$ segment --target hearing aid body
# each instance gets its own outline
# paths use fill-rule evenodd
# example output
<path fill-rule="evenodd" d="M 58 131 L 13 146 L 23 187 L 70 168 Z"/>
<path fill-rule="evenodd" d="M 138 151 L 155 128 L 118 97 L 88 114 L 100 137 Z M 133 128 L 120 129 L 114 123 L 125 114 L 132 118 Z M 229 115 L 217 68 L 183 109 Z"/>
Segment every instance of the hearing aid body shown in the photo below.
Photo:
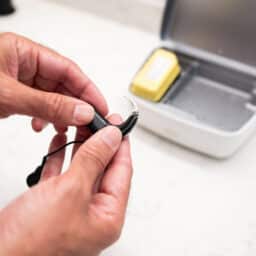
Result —
<path fill-rule="evenodd" d="M 132 129 L 135 125 L 137 121 L 138 117 L 138 112 L 133 112 L 132 115 L 129 116 L 126 121 L 119 125 L 114 125 L 112 124 L 106 119 L 97 112 L 95 112 L 95 115 L 93 121 L 87 126 L 90 130 L 93 134 L 94 133 L 103 128 L 110 125 L 113 126 L 115 126 L 120 129 L 121 133 L 122 133 L 123 137 L 127 135 Z"/>

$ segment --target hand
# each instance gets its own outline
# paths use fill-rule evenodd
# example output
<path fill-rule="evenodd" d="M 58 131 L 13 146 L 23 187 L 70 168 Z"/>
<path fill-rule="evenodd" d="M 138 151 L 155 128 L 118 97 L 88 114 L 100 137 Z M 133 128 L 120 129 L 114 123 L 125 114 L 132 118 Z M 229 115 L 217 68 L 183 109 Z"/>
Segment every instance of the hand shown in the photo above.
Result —
<path fill-rule="evenodd" d="M 103 97 L 94 84 L 82 72 L 76 64 L 55 52 L 47 48 L 20 36 L 10 33 L 0 34 L 0 119 L 13 114 L 22 114 L 34 117 L 32 124 L 34 130 L 41 131 L 48 121 L 53 123 L 58 131 L 64 131 L 68 125 L 83 125 L 88 123 L 93 119 L 94 111 L 88 103 L 94 106 L 100 112 L 105 116 L 108 111 L 106 103 Z"/>
<path fill-rule="evenodd" d="M 44 168 L 40 183 L 25 193 L 0 212 L 0 255 L 14 255 L 18 256 L 27 255 L 86 255 L 94 256 L 111 244 L 119 237 L 123 223 L 128 197 L 132 172 L 129 144 L 127 138 L 121 142 L 121 133 L 116 127 L 108 127 L 90 137 L 89 130 L 78 129 L 77 140 L 88 140 L 82 145 L 74 148 L 73 157 L 68 171 L 60 176 L 64 157 L 64 150 L 49 158 Z M 54 52 L 25 38 L 10 33 L 0 34 L 0 119 L 15 114 L 22 114 L 35 117 L 32 122 L 32 127 L 37 131 L 41 131 L 48 122 L 52 122 L 58 132 L 62 132 L 70 125 L 83 125 L 89 123 L 93 117 L 93 111 L 89 104 L 93 105 L 101 114 L 106 115 L 108 110 L 104 99 L 95 86 L 79 69 L 74 63 Z M 66 139 L 64 134 L 59 134 L 53 139 L 50 149 L 52 151 L 65 143 Z"/>
<path fill-rule="evenodd" d="M 74 255 L 92 256 L 97 255 L 105 248 L 113 243 L 119 237 L 124 220 L 129 191 L 132 172 L 129 144 L 127 138 L 121 142 L 121 134 L 118 128 L 112 127 L 107 127 L 98 132 L 79 147 L 74 148 L 73 157 L 69 170 L 60 176 L 60 172 L 64 157 L 64 152 L 60 152 L 50 158 L 44 168 L 40 183 L 24 194 L 0 212 L 0 255 L 7 256 L 11 255 L 20 256 L 35 255 L 39 256 Z M 65 135 L 57 135 L 53 140 L 50 151 L 65 143 Z M 78 139 L 85 139 L 90 135 L 88 131 L 81 132 L 76 135 Z"/>

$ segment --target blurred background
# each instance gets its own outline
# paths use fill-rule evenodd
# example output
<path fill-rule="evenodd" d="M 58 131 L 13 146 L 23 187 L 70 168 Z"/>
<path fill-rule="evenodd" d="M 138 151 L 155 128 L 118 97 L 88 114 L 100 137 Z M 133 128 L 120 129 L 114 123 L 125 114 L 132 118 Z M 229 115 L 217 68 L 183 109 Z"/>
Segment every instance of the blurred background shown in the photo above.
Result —
<path fill-rule="evenodd" d="M 73 8 L 83 9 L 90 12 L 94 13 L 102 17 L 105 17 L 127 25 L 130 25 L 135 27 L 149 32 L 158 33 L 160 27 L 163 10 L 165 4 L 165 0 L 132 0 L 128 1 L 122 0 L 110 0 L 106 1 L 102 0 L 97 1 L 83 0 L 71 1 L 73 0 L 51 0 L 49 1 L 67 5 Z"/>

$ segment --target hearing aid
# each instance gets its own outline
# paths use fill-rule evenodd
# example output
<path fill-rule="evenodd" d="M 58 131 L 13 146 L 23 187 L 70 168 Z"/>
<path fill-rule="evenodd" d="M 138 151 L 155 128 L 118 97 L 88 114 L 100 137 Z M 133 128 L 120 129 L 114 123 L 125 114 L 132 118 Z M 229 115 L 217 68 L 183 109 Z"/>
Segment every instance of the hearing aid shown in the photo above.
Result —
<path fill-rule="evenodd" d="M 125 121 L 118 125 L 115 125 L 111 123 L 104 117 L 98 112 L 96 111 L 93 119 L 92 122 L 87 125 L 87 126 L 92 133 L 93 134 L 107 126 L 114 126 L 118 128 L 121 132 L 123 137 L 127 136 L 129 132 L 133 129 L 136 124 L 138 120 L 139 113 L 138 112 L 137 105 L 130 99 L 126 98 L 130 104 L 132 108 L 132 111 L 128 118 Z M 47 159 L 56 153 L 62 150 L 66 147 L 72 144 L 81 143 L 85 142 L 83 141 L 72 141 L 51 152 L 44 156 L 40 165 L 36 168 L 34 172 L 29 175 L 28 176 L 26 180 L 27 186 L 31 187 L 35 185 L 39 182 L 43 169 L 47 161 Z"/>
<path fill-rule="evenodd" d="M 95 114 L 94 118 L 91 123 L 87 126 L 90 130 L 93 134 L 94 133 L 103 128 L 110 125 L 113 126 L 115 126 L 120 129 L 121 132 L 123 137 L 125 137 L 133 128 L 137 122 L 138 118 L 138 111 L 137 106 L 133 100 L 126 98 L 127 100 L 130 104 L 132 108 L 132 112 L 130 115 L 122 124 L 118 125 L 114 125 L 112 124 L 105 118 L 96 111 L 95 110 Z"/>

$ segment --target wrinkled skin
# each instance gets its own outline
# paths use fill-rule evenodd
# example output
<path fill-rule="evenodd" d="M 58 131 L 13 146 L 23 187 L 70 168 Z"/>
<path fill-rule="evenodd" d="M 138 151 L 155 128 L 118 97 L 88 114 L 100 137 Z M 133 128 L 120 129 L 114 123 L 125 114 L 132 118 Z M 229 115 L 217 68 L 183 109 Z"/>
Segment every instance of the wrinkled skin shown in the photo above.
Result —
<path fill-rule="evenodd" d="M 106 127 L 92 136 L 88 130 L 80 127 L 77 131 L 76 139 L 86 141 L 82 144 L 74 146 L 71 161 L 67 172 L 61 174 L 65 151 L 59 152 L 48 160 L 44 168 L 39 184 L 23 194 L 0 211 L 0 256 L 13 255 L 17 256 L 30 255 L 65 255 L 73 255 L 94 256 L 113 243 L 119 238 L 124 221 L 129 192 L 132 173 L 132 168 L 128 138 L 123 140 L 120 131 L 114 127 Z M 20 36 L 9 33 L 0 34 L 0 119 L 16 114 L 28 115 L 32 117 L 32 126 L 35 131 L 40 131 L 49 123 L 53 124 L 58 134 L 53 138 L 48 151 L 52 151 L 66 142 L 65 132 L 68 126 L 76 126 L 88 124 L 92 120 L 94 111 L 89 104 L 93 105 L 105 116 L 108 111 L 106 102 L 96 87 L 81 71 L 76 64 L 49 49 Z M 119 123 L 121 119 L 117 116 L 113 116 L 109 119 L 115 123 Z"/>

